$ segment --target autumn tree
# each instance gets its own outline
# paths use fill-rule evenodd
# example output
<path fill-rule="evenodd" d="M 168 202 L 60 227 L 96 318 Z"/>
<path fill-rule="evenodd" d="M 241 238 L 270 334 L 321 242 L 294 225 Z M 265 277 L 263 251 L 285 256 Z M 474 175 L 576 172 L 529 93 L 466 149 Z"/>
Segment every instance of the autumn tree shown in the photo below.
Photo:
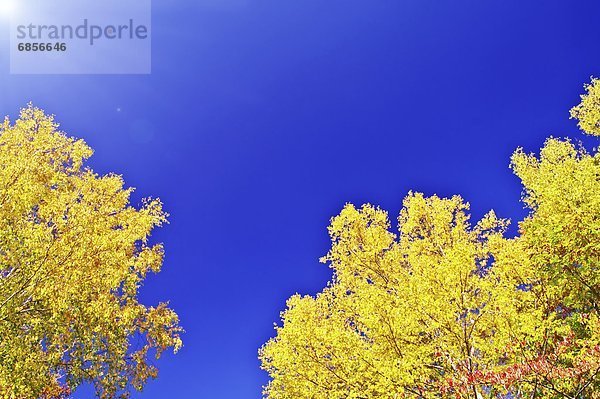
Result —
<path fill-rule="evenodd" d="M 459 196 L 445 199 L 410 192 L 399 215 L 399 234 L 392 233 L 386 212 L 369 204 L 359 208 L 348 204 L 329 226 L 333 246 L 324 260 L 334 269 L 333 281 L 316 297 L 296 295 L 289 299 L 276 336 L 259 350 L 263 368 L 272 376 L 264 394 L 269 399 L 370 398 L 600 398 L 600 272 L 600 153 L 590 153 L 568 140 L 548 139 L 539 156 L 516 151 L 512 159 L 512 169 L 524 185 L 524 201 L 531 214 L 519 224 L 519 235 L 509 239 L 503 234 L 507 223 L 491 212 L 474 225 L 469 223 L 468 206 Z M 594 79 L 572 114 L 586 133 L 600 136 L 600 82 Z"/>
<path fill-rule="evenodd" d="M 179 349 L 181 344 L 177 315 L 163 303 L 151 308 L 138 303 L 138 290 L 147 274 L 160 271 L 164 251 L 161 245 L 151 245 L 148 240 L 151 230 L 167 221 L 160 200 L 148 198 L 138 210 L 128 203 L 132 188 L 125 188 L 121 177 L 113 174 L 100 176 L 83 165 L 93 152 L 83 141 L 70 138 L 61 132 L 52 117 L 32 106 L 21 111 L 19 119 L 12 123 L 7 119 L 0 126 L 0 398 L 64 398 L 75 388 L 85 382 L 93 383 L 100 398 L 128 397 L 131 389 L 141 389 L 147 380 L 156 376 L 157 371 L 151 360 L 168 348 Z"/>

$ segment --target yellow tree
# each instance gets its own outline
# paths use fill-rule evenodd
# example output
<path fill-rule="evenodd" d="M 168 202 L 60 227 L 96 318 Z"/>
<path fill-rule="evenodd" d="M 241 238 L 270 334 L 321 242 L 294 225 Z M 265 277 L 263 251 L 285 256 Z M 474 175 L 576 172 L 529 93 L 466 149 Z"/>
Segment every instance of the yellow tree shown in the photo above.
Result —
<path fill-rule="evenodd" d="M 137 292 L 147 273 L 160 271 L 163 255 L 162 245 L 149 245 L 148 238 L 152 230 L 167 220 L 159 199 L 147 199 L 139 210 L 129 204 L 130 188 L 124 188 L 122 177 L 112 174 L 100 177 L 83 164 L 93 151 L 82 141 L 70 138 L 60 132 L 52 117 L 33 107 L 21 110 L 20 118 L 12 124 L 7 119 L 0 126 L 0 398 L 56 398 L 65 396 L 83 382 L 92 382 L 101 398 L 127 397 L 131 388 L 141 389 L 146 381 L 157 375 L 151 359 L 171 347 L 177 350 L 181 345 L 177 315 L 164 304 L 148 308 L 137 301 Z"/>
<path fill-rule="evenodd" d="M 512 240 L 506 240 L 497 250 L 496 267 L 526 286 L 535 294 L 535 306 L 543 311 L 545 321 L 542 340 L 520 335 L 519 347 L 527 350 L 529 355 L 522 354 L 521 362 L 513 365 L 511 371 L 521 375 L 521 379 L 529 381 L 535 387 L 534 392 L 540 396 L 567 398 L 600 398 L 600 274 L 598 269 L 600 265 L 600 152 L 589 153 L 581 146 L 575 146 L 570 141 L 550 138 L 546 143 L 539 156 L 529 155 L 519 149 L 512 157 L 512 167 L 524 184 L 524 202 L 532 212 L 520 225 L 520 235 Z M 579 120 L 579 126 L 586 134 L 600 136 L 600 81 L 592 79 L 580 104 L 571 110 L 571 116 Z"/>
<path fill-rule="evenodd" d="M 502 235 L 507 222 L 496 217 L 493 211 L 472 227 L 468 221 L 468 205 L 458 197 L 445 199 L 409 193 L 399 216 L 399 235 L 392 234 L 386 212 L 367 204 L 359 209 L 349 204 L 331 223 L 332 248 L 324 260 L 334 269 L 334 280 L 316 297 L 296 295 L 289 300 L 276 336 L 260 349 L 261 362 L 272 378 L 264 393 L 270 399 L 323 398 L 542 398 L 600 398 L 600 355 L 598 297 L 600 290 L 600 156 L 575 147 L 568 140 L 548 139 L 539 157 L 517 150 L 511 165 L 524 184 L 524 201 L 532 212 L 519 226 L 520 235 L 509 240 Z M 600 135 L 600 83 L 595 80 L 589 86 L 581 104 L 571 111 L 587 133 Z"/>

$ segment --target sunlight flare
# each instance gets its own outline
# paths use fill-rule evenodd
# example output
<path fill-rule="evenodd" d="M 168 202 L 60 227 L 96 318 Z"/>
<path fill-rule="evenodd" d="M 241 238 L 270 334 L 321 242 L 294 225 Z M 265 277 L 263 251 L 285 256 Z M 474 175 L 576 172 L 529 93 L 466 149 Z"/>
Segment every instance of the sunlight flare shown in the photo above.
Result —
<path fill-rule="evenodd" d="M 0 18 L 9 18 L 14 17 L 16 13 L 18 8 L 17 6 L 17 2 L 14 0 L 0 0 Z"/>

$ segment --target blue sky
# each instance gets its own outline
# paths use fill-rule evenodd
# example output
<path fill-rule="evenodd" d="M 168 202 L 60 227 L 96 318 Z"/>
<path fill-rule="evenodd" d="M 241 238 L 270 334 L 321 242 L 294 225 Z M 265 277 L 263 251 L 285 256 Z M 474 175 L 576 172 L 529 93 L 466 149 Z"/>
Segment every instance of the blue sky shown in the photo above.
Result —
<path fill-rule="evenodd" d="M 140 296 L 147 305 L 170 298 L 186 330 L 184 349 L 177 355 L 161 359 L 159 379 L 149 384 L 140 398 L 189 398 L 258 399 L 267 377 L 259 368 L 256 351 L 273 333 L 272 327 L 290 294 L 315 294 L 331 276 L 328 268 L 317 260 L 328 251 L 327 222 L 346 202 L 379 204 L 395 218 L 409 189 L 446 196 L 458 193 L 471 203 L 475 218 L 491 209 L 516 221 L 523 216 L 519 182 L 508 169 L 509 156 L 518 145 L 535 152 L 549 135 L 582 138 L 568 114 L 591 75 L 600 75 L 600 32 L 597 21 L 599 1 L 473 1 L 235 0 L 153 0 L 153 73 L 148 76 L 9 76 L 6 21 L 0 21 L 0 114 L 13 116 L 29 101 L 56 115 L 66 133 L 83 138 L 97 151 L 89 164 L 99 172 L 121 172 L 129 185 L 136 187 L 135 203 L 145 196 L 160 196 L 170 214 L 170 224 L 154 234 L 154 239 L 165 243 L 167 254 L 163 272 L 149 278 Z M 92 397 L 84 389 L 76 397 Z"/>

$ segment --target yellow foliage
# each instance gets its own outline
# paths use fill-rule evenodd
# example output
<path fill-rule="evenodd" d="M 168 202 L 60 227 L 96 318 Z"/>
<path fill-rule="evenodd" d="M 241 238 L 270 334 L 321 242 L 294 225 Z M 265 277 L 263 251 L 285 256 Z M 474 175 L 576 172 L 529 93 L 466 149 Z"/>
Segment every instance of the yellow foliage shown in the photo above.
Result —
<path fill-rule="evenodd" d="M 571 109 L 571 117 L 577 119 L 578 119 L 580 128 L 587 134 L 598 136 L 600 135 L 600 80 L 593 78 L 590 84 L 585 85 L 586 94 L 581 96 L 582 101 L 579 105 Z"/>
<path fill-rule="evenodd" d="M 517 150 L 512 159 L 512 168 L 524 184 L 524 202 L 532 212 L 520 225 L 520 234 L 513 239 L 503 236 L 508 223 L 491 212 L 474 225 L 469 224 L 468 205 L 458 196 L 447 199 L 411 193 L 405 198 L 399 218 L 399 235 L 390 232 L 390 221 L 385 211 L 367 204 L 359 208 L 349 204 L 331 222 L 329 230 L 333 245 L 324 260 L 334 269 L 333 281 L 316 297 L 296 295 L 290 298 L 274 337 L 260 349 L 260 360 L 272 379 L 263 393 L 269 399 L 450 398 L 499 398 L 503 397 L 558 398 L 597 398 L 600 387 L 599 293 L 600 289 L 600 154 L 590 154 L 564 140 L 548 139 L 539 157 Z M 594 134 L 600 116 L 598 81 L 593 81 L 581 106 L 574 111 L 584 130 Z"/>
<path fill-rule="evenodd" d="M 148 356 L 172 347 L 177 350 L 181 344 L 177 315 L 164 304 L 151 309 L 137 302 L 137 292 L 147 272 L 159 272 L 163 256 L 162 245 L 149 245 L 148 238 L 152 230 L 167 220 L 159 199 L 148 199 L 139 210 L 128 204 L 132 189 L 124 188 L 122 177 L 112 174 L 101 177 L 82 165 L 93 152 L 83 141 L 70 138 L 61 133 L 52 117 L 31 106 L 22 110 L 18 120 L 13 125 L 6 119 L 0 127 L 0 398 L 52 398 L 64 396 L 84 381 L 93 382 L 101 398 L 126 397 L 129 386 L 141 389 L 146 379 L 156 376 L 156 370 L 148 361 Z"/>

